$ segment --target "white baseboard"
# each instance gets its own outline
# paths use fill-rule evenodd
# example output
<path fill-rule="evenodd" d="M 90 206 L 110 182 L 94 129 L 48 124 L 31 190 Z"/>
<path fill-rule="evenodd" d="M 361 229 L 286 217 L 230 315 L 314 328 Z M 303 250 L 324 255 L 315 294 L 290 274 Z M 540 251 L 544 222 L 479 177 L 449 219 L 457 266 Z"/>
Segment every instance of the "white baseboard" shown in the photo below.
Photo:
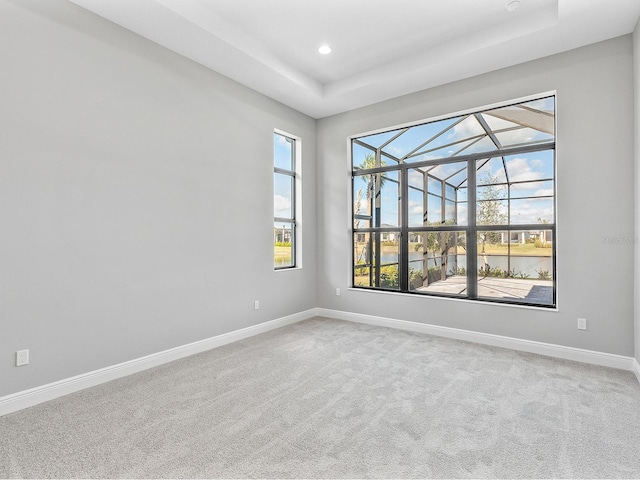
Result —
<path fill-rule="evenodd" d="M 420 323 L 375 316 L 318 308 L 316 313 L 320 316 L 349 321 L 404 330 L 467 341 L 504 348 L 597 365 L 630 371 L 635 370 L 640 382 L 640 370 L 633 357 L 629 357 L 588 350 L 515 338 Z"/>
<path fill-rule="evenodd" d="M 90 387 L 129 375 L 182 358 L 218 347 L 307 319 L 317 315 L 317 309 L 311 309 L 302 312 L 231 332 L 177 347 L 83 374 L 5 396 L 0 398 L 0 416 L 32 406 Z"/>
<path fill-rule="evenodd" d="M 319 316 L 422 333 L 533 353 L 624 370 L 633 371 L 640 382 L 640 366 L 634 358 L 581 349 L 465 330 L 381 317 L 320 308 L 314 308 L 288 316 L 167 350 L 129 361 L 9 395 L 0 398 L 0 416 L 32 406 L 75 392 L 176 360 L 311 318 L 315 316 Z"/>

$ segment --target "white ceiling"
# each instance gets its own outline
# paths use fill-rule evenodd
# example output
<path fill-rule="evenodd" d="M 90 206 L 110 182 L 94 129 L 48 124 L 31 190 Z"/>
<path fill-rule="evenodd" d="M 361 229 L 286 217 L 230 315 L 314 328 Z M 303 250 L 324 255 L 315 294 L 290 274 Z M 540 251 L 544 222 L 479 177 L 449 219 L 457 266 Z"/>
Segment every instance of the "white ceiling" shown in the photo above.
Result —
<path fill-rule="evenodd" d="M 640 16 L 640 0 L 521 0 L 519 10 L 509 13 L 505 7 L 509 0 L 69 0 L 117 24 L 315 118 L 319 118 L 453 81 L 550 55 L 632 32 Z M 318 47 L 326 42 L 334 51 L 325 57 L 317 52 Z"/>

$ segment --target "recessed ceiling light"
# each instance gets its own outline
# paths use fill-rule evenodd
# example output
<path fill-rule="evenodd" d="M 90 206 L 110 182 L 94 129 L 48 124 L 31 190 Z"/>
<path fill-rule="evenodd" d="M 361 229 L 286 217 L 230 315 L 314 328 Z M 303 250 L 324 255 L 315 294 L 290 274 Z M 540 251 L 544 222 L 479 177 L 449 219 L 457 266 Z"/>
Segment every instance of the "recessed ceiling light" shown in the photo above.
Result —
<path fill-rule="evenodd" d="M 331 53 L 332 49 L 327 45 L 323 45 L 318 48 L 318 52 L 323 55 L 327 55 L 327 54 Z"/>
<path fill-rule="evenodd" d="M 506 10 L 509 12 L 514 12 L 519 9 L 521 2 L 520 0 L 513 0 L 508 2 L 505 6 Z"/>

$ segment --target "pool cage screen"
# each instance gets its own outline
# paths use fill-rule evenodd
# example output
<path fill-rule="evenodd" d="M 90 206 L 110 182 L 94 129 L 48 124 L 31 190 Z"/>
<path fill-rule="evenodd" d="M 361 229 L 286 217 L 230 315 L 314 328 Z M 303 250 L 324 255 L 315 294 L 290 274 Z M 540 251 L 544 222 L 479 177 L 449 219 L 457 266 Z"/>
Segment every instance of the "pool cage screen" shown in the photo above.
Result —
<path fill-rule="evenodd" d="M 545 97 L 360 137 L 352 138 L 353 287 L 552 307 L 556 305 L 555 142 L 555 96 Z"/>

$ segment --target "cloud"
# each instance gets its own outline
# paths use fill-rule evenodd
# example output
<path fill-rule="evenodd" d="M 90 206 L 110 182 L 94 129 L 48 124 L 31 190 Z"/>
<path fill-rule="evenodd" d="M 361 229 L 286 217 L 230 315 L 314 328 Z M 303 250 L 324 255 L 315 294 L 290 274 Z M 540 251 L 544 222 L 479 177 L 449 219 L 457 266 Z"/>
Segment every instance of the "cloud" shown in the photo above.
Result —
<path fill-rule="evenodd" d="M 418 215 L 422 215 L 423 213 L 423 207 L 422 203 L 414 202 L 415 201 L 410 201 L 408 202 L 409 212 L 411 214 Z"/>
<path fill-rule="evenodd" d="M 472 137 L 478 135 L 485 134 L 486 132 L 473 115 L 470 115 L 469 117 L 456 125 L 451 129 L 449 134 L 447 135 L 449 140 L 458 140 Z"/>
<path fill-rule="evenodd" d="M 543 174 L 540 170 L 544 167 L 544 162 L 537 160 L 531 160 L 521 157 L 517 157 L 506 161 L 509 180 L 512 182 L 532 180 L 538 180 L 543 178 Z"/>
<path fill-rule="evenodd" d="M 422 189 L 424 185 L 424 175 L 419 171 L 415 169 L 410 169 L 408 176 L 409 185 L 416 188 Z"/>
<path fill-rule="evenodd" d="M 290 141 L 287 140 L 287 137 L 284 136 L 280 134 L 279 134 L 277 135 L 276 136 L 277 141 L 276 139 L 278 145 L 286 147 L 290 147 L 291 145 Z"/>
<path fill-rule="evenodd" d="M 534 223 L 538 223 L 538 219 L 546 220 L 552 223 L 554 216 L 554 212 L 552 203 L 550 199 L 542 199 L 534 201 L 519 202 L 516 205 L 512 204 L 511 211 L 511 222 L 517 224 Z"/>
<path fill-rule="evenodd" d="M 543 160 L 539 159 L 533 159 L 529 161 L 531 161 L 531 165 L 534 169 L 539 170 L 545 169 L 544 168 L 545 166 L 545 162 Z"/>
<path fill-rule="evenodd" d="M 554 194 L 554 190 L 552 189 L 540 189 L 536 191 L 535 191 L 533 195 L 534 196 L 553 196 Z"/>
<path fill-rule="evenodd" d="M 457 214 L 458 224 L 461 225 L 466 225 L 467 223 L 467 204 L 466 202 L 464 203 L 459 203 L 457 207 Z"/>
<path fill-rule="evenodd" d="M 280 217 L 289 217 L 291 214 L 291 202 L 290 198 L 280 195 L 276 194 L 274 197 L 274 210 L 275 216 Z"/>
<path fill-rule="evenodd" d="M 359 200 L 354 199 L 354 213 L 356 214 L 363 215 L 367 215 L 367 205 L 368 203 L 366 198 L 363 198 L 358 201 Z"/>
<path fill-rule="evenodd" d="M 516 145 L 524 143 L 528 143 L 536 140 L 542 135 L 538 132 L 529 128 L 522 128 L 524 129 L 512 130 L 508 131 L 499 133 L 496 135 L 500 143 L 504 146 L 509 146 Z"/>

